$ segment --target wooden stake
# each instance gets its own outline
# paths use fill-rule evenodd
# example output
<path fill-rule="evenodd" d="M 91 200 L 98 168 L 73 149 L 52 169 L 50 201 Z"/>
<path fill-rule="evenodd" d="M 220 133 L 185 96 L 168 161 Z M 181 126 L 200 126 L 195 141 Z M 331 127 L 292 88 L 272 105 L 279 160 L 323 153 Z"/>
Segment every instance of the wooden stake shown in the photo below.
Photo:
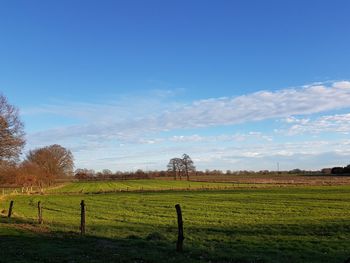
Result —
<path fill-rule="evenodd" d="M 85 205 L 84 200 L 82 200 L 80 206 L 81 204 L 81 223 L 80 228 L 81 232 L 81 236 L 85 235 Z"/>
<path fill-rule="evenodd" d="M 13 207 L 14 201 L 11 200 L 10 203 L 8 214 L 8 218 L 10 218 L 12 214 Z"/>
<path fill-rule="evenodd" d="M 183 224 L 181 208 L 179 204 L 175 205 L 175 206 L 177 214 L 178 228 L 178 238 L 177 242 L 176 249 L 178 252 L 182 252 L 183 250 L 183 242 L 184 238 L 183 231 Z"/>
<path fill-rule="evenodd" d="M 41 203 L 42 202 L 38 201 L 38 223 L 41 224 L 43 223 L 42 214 L 42 208 Z"/>

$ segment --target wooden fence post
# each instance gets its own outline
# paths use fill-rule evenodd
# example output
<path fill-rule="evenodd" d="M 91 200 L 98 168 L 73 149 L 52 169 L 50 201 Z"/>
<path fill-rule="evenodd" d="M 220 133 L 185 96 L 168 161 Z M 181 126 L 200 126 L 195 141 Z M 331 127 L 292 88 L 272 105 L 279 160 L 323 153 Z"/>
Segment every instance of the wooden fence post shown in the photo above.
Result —
<path fill-rule="evenodd" d="M 38 201 L 38 223 L 41 224 L 43 223 L 42 214 L 42 210 L 41 201 Z"/>
<path fill-rule="evenodd" d="M 11 199 L 8 213 L 8 218 L 10 218 L 12 214 L 13 206 L 14 201 L 12 200 Z"/>
<path fill-rule="evenodd" d="M 82 200 L 80 206 L 81 204 L 81 223 L 80 228 L 81 232 L 81 236 L 85 235 L 85 205 L 84 200 Z"/>
<path fill-rule="evenodd" d="M 182 252 L 183 250 L 183 242 L 184 238 L 183 231 L 183 224 L 181 208 L 179 204 L 176 204 L 175 206 L 177 214 L 178 228 L 178 238 L 177 242 L 176 249 L 178 252 Z"/>

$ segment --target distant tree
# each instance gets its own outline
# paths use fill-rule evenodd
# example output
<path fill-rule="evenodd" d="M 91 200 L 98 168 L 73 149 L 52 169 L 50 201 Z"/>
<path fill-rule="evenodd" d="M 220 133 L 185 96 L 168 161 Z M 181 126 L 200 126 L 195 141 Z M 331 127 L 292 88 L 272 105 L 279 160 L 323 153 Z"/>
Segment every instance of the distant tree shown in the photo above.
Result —
<path fill-rule="evenodd" d="M 175 181 L 177 177 L 176 175 L 177 175 L 176 165 L 175 158 L 171 158 L 173 159 L 170 159 L 167 165 L 167 172 L 172 173 L 172 174 L 174 178 Z"/>
<path fill-rule="evenodd" d="M 27 156 L 27 161 L 37 165 L 42 171 L 45 175 L 48 178 L 52 181 L 56 178 L 68 176 L 72 176 L 73 174 L 74 163 L 73 158 L 71 151 L 59 145 L 55 144 L 50 146 L 45 147 L 36 149 L 29 152 Z"/>
<path fill-rule="evenodd" d="M 195 172 L 195 168 L 194 164 L 189 155 L 185 154 L 183 154 L 182 159 L 182 164 L 183 164 L 182 166 L 184 170 L 184 172 L 188 181 L 189 181 L 189 173 Z"/>
<path fill-rule="evenodd" d="M 160 177 L 165 177 L 166 176 L 166 172 L 164 171 L 160 171 L 158 175 Z"/>
<path fill-rule="evenodd" d="M 24 133 L 23 124 L 19 117 L 19 113 L 17 108 L 9 104 L 6 97 L 0 94 L 0 165 L 7 162 L 15 160 L 18 158 L 25 143 L 24 137 Z"/>
<path fill-rule="evenodd" d="M 330 168 L 323 168 L 321 171 L 322 174 L 331 174 L 332 169 Z"/>
<path fill-rule="evenodd" d="M 137 169 L 135 173 L 134 172 L 132 176 L 139 179 L 142 178 L 146 178 L 149 176 L 141 169 Z"/>
<path fill-rule="evenodd" d="M 102 172 L 98 172 L 96 173 L 96 177 L 99 179 L 107 179 L 111 178 L 113 174 L 111 170 L 107 169 L 103 169 Z"/>
<path fill-rule="evenodd" d="M 331 169 L 331 173 L 334 174 L 343 174 L 344 172 L 344 168 L 342 167 L 334 167 Z"/>
<path fill-rule="evenodd" d="M 305 171 L 303 171 L 300 169 L 296 168 L 296 169 L 291 170 L 287 173 L 292 174 L 300 174 L 304 172 Z"/>
<path fill-rule="evenodd" d="M 180 180 L 181 180 L 181 176 L 183 168 L 183 164 L 182 159 L 178 158 L 171 158 L 167 166 L 167 171 L 172 173 L 175 181 L 177 178 L 178 175 Z"/>
<path fill-rule="evenodd" d="M 350 164 L 345 167 L 344 168 L 343 172 L 346 174 L 350 174 Z"/>
<path fill-rule="evenodd" d="M 210 174 L 212 175 L 216 175 L 216 176 L 224 174 L 223 173 L 223 171 L 215 169 L 211 171 Z"/>
<path fill-rule="evenodd" d="M 90 169 L 88 169 L 84 168 L 84 169 L 79 168 L 77 169 L 76 170 L 74 174 L 75 178 L 77 178 L 79 180 L 88 180 L 94 178 L 95 174 L 96 174 L 94 170 Z"/>
<path fill-rule="evenodd" d="M 261 170 L 257 172 L 259 173 L 257 174 L 261 174 L 264 175 L 269 174 L 269 170 Z"/>
<path fill-rule="evenodd" d="M 111 176 L 113 174 L 111 170 L 107 169 L 103 169 L 102 172 L 103 175 L 107 176 Z"/>
<path fill-rule="evenodd" d="M 173 174 L 174 180 L 176 180 L 176 165 L 174 159 L 175 158 L 172 158 L 167 165 L 167 171 Z"/>

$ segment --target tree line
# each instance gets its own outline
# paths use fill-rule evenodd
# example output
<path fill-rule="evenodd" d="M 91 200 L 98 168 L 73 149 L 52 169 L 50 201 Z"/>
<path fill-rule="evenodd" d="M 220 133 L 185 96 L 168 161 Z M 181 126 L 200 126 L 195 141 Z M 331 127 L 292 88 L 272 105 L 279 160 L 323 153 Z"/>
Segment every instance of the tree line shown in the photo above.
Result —
<path fill-rule="evenodd" d="M 344 167 L 335 167 L 331 168 L 331 174 L 340 175 L 350 175 L 350 164 Z"/>
<path fill-rule="evenodd" d="M 98 172 L 92 169 L 80 168 L 77 169 L 76 168 L 74 178 L 82 181 L 89 180 L 87 181 L 102 180 L 116 180 L 139 179 L 150 179 L 160 177 L 172 177 L 176 180 L 177 178 L 181 180 L 184 176 L 189 180 L 191 175 L 204 175 L 204 172 L 197 172 L 194 165 L 192 160 L 189 155 L 183 154 L 182 158 L 171 158 L 168 164 L 166 171 L 160 171 L 156 170 L 150 171 L 143 171 L 142 169 L 138 169 L 135 171 L 119 171 L 113 172 L 108 169 L 104 169 Z"/>
<path fill-rule="evenodd" d="M 101 171 L 96 172 L 96 171 L 92 169 L 88 169 L 84 168 L 84 169 L 79 168 L 75 170 L 75 176 L 74 174 L 75 179 L 83 181 L 107 180 L 116 180 L 139 179 L 149 179 L 159 177 L 166 177 L 167 173 L 164 171 L 144 171 L 141 169 L 139 169 L 135 171 L 120 171 L 112 172 L 112 171 L 108 169 L 104 169 Z"/>

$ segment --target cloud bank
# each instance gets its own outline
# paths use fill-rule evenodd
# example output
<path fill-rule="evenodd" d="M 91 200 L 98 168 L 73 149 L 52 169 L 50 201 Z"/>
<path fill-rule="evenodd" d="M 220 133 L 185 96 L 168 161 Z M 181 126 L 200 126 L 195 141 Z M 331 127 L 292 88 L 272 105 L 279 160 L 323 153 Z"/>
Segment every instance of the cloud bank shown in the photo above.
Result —
<path fill-rule="evenodd" d="M 316 114 L 320 115 L 339 110 L 347 111 L 350 107 L 350 81 L 339 81 L 328 83 L 307 85 L 302 87 L 284 89 L 273 91 L 263 91 L 232 97 L 224 97 L 199 100 L 191 103 L 183 103 L 176 101 L 176 97 L 164 101 L 164 97 L 155 97 L 142 99 L 138 98 L 134 100 L 130 98 L 103 103 L 71 103 L 60 105 L 46 105 L 30 109 L 26 109 L 25 114 L 33 117 L 42 114 L 54 116 L 68 116 L 75 119 L 77 124 L 42 130 L 29 135 L 29 144 L 31 148 L 54 143 L 60 143 L 77 150 L 78 155 L 82 151 L 96 153 L 96 155 L 85 155 L 86 158 L 102 158 L 101 165 L 109 158 L 108 154 L 113 156 L 115 149 L 127 145 L 151 145 L 158 156 L 153 158 L 154 163 L 159 162 L 160 158 L 164 158 L 164 152 L 171 154 L 177 151 L 182 153 L 189 148 L 181 147 L 192 143 L 203 144 L 205 149 L 207 144 L 228 143 L 222 150 L 225 154 L 221 156 L 224 161 L 227 152 L 230 156 L 233 150 L 228 148 L 230 142 L 238 142 L 242 140 L 260 140 L 259 145 L 253 145 L 249 151 L 236 151 L 239 156 L 246 159 L 268 158 L 273 152 L 268 143 L 273 141 L 273 136 L 259 131 L 242 134 L 238 131 L 232 134 L 212 135 L 202 135 L 201 131 L 240 124 L 257 122 L 265 120 L 273 120 L 284 119 L 284 123 L 289 125 L 288 129 L 279 131 L 291 136 L 310 133 L 335 132 L 341 132 L 345 134 L 350 132 L 350 113 L 326 115 L 313 119 L 309 117 Z M 278 152 L 273 154 L 288 156 L 295 154 L 318 154 L 314 152 L 302 153 L 296 149 L 288 151 L 287 138 L 284 143 L 280 144 Z M 139 159 L 139 163 L 145 163 L 146 154 L 133 147 L 132 151 L 140 153 L 140 158 L 134 156 L 134 160 Z M 182 131 L 198 131 L 189 135 L 183 135 Z M 96 149 L 100 149 L 101 153 L 97 156 Z M 123 157 L 117 154 L 116 159 Z M 177 147 L 169 146 L 176 143 Z M 319 151 L 326 152 L 326 148 Z M 128 150 L 122 153 L 127 154 Z"/>
<path fill-rule="evenodd" d="M 92 116 L 93 122 L 86 123 L 40 132 L 34 135 L 41 138 L 54 135 L 59 138 L 78 136 L 88 136 L 105 138 L 113 138 L 123 141 L 131 141 L 143 134 L 180 129 L 204 128 L 225 125 L 230 125 L 276 118 L 281 118 L 298 115 L 307 115 L 341 109 L 350 107 L 350 82 L 346 81 L 332 83 L 328 85 L 311 85 L 300 88 L 292 88 L 275 91 L 263 91 L 231 98 L 217 98 L 195 101 L 188 105 L 178 105 L 165 110 L 163 106 L 155 107 L 151 105 L 156 102 L 150 101 L 148 107 L 143 101 L 141 108 L 146 112 L 153 107 L 157 109 L 146 114 L 138 114 L 139 110 L 132 109 L 140 106 L 131 102 L 127 105 L 124 101 L 121 106 L 115 105 L 108 107 L 104 105 L 87 105 L 86 109 L 80 103 L 76 108 L 72 105 L 63 109 L 57 106 L 50 106 L 50 112 L 57 114 L 68 111 L 71 116 L 79 116 L 79 114 L 87 114 Z M 126 114 L 128 107 L 134 115 Z M 161 107 L 162 111 L 158 112 Z"/>

